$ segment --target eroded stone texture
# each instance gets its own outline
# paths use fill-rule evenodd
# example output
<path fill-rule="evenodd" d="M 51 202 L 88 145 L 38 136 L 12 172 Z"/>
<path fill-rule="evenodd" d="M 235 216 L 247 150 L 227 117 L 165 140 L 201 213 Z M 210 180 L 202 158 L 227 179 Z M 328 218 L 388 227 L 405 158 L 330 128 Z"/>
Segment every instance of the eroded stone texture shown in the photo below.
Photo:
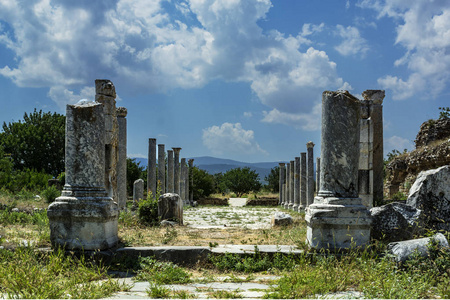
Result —
<path fill-rule="evenodd" d="M 406 204 L 418 209 L 422 210 L 422 226 L 429 229 L 450 231 L 450 166 L 448 165 L 436 169 L 420 172 L 410 191 Z"/>
<path fill-rule="evenodd" d="M 127 109 L 124 107 L 118 107 L 117 110 L 118 128 L 119 126 L 118 141 L 119 143 L 118 148 L 119 152 L 118 157 L 118 168 L 117 172 L 118 184 L 118 205 L 121 210 L 126 208 L 127 194 L 127 131 L 127 122 L 126 118 L 127 114 Z"/>
<path fill-rule="evenodd" d="M 420 219 L 421 211 L 408 205 L 401 203 L 396 202 L 378 207 L 375 207 L 370 210 L 372 218 L 371 233 L 371 239 L 382 240 L 388 242 L 392 242 L 412 239 L 414 234 L 418 233 L 420 229 Z"/>
<path fill-rule="evenodd" d="M 366 245 L 370 239 L 370 232 L 371 218 L 369 212 L 358 197 L 357 191 L 359 148 L 360 101 L 346 91 L 339 91 L 335 92 L 325 91 L 322 96 L 322 119 L 320 189 L 312 204 L 307 209 L 305 217 L 307 224 L 307 241 L 311 247 L 319 249 L 334 249 L 356 247 Z"/>
<path fill-rule="evenodd" d="M 163 144 L 158 144 L 158 185 L 161 194 L 164 194 L 166 189 L 165 183 L 165 179 L 166 173 L 165 175 L 166 170 L 165 153 L 165 145 Z"/>
<path fill-rule="evenodd" d="M 133 200 L 135 204 L 144 198 L 144 180 L 142 179 L 138 179 L 134 181 L 133 186 Z"/>
<path fill-rule="evenodd" d="M 154 197 L 155 197 L 157 193 L 157 188 L 156 190 L 157 185 L 156 172 L 156 139 L 154 138 L 149 138 L 148 147 L 148 157 L 147 178 L 147 192 L 151 192 L 153 198 Z"/>
<path fill-rule="evenodd" d="M 285 182 L 285 177 L 286 173 L 285 168 L 285 163 L 279 163 L 279 204 L 280 206 L 284 205 L 284 198 L 283 189 L 283 185 Z"/>
<path fill-rule="evenodd" d="M 174 155 L 174 193 L 180 195 L 180 176 L 181 172 L 180 163 L 180 154 L 181 148 L 177 147 L 173 147 Z"/>
<path fill-rule="evenodd" d="M 174 191 L 174 163 L 173 150 L 167 150 L 168 162 L 167 167 L 168 165 L 167 172 L 167 187 L 166 191 L 169 193 L 173 193 Z"/>
<path fill-rule="evenodd" d="M 119 157 L 118 142 L 118 124 L 115 97 L 116 99 L 116 94 L 114 85 L 110 80 L 104 79 L 97 79 L 95 82 L 96 92 L 95 101 L 103 104 L 105 127 L 105 188 L 109 196 L 113 198 L 113 200 L 117 202 L 118 197 L 117 178 L 117 166 Z"/>
<path fill-rule="evenodd" d="M 301 179 L 300 186 L 300 207 L 299 212 L 304 211 L 307 207 L 307 178 L 306 167 L 307 165 L 306 152 L 302 152 L 301 154 L 300 152 L 300 175 Z"/>
<path fill-rule="evenodd" d="M 310 141 L 306 144 L 307 148 L 307 206 L 308 206 L 314 202 L 314 154 L 313 149 L 315 145 L 314 143 Z"/>
<path fill-rule="evenodd" d="M 178 194 L 171 193 L 167 193 L 160 196 L 158 200 L 158 215 L 161 220 L 165 220 L 174 221 L 181 225 L 183 224 L 183 202 Z"/>
<path fill-rule="evenodd" d="M 404 262 L 410 259 L 416 255 L 416 253 L 423 257 L 427 257 L 429 254 L 429 244 L 435 244 L 439 248 L 449 248 L 448 241 L 442 233 L 438 233 L 431 237 L 411 240 L 396 242 L 388 244 L 387 248 L 389 253 L 394 256 L 397 262 Z"/>
<path fill-rule="evenodd" d="M 272 227 L 277 226 L 287 226 L 292 224 L 293 223 L 293 219 L 292 218 L 290 215 L 283 212 L 275 212 L 271 219 L 271 225 Z"/>
<path fill-rule="evenodd" d="M 294 162 L 294 201 L 293 210 L 297 212 L 299 210 L 300 206 L 300 157 L 295 157 Z"/>
<path fill-rule="evenodd" d="M 320 187 L 320 157 L 317 157 L 316 160 L 316 191 L 319 191 Z"/>
<path fill-rule="evenodd" d="M 116 245 L 118 240 L 118 206 L 108 194 L 105 189 L 105 125 L 104 108 L 101 103 L 83 101 L 78 104 L 72 105 L 67 105 L 66 114 L 66 135 L 65 162 L 66 182 L 61 196 L 49 205 L 47 213 L 50 226 L 50 238 L 53 247 L 62 247 L 68 249 L 83 250 L 107 249 Z"/>

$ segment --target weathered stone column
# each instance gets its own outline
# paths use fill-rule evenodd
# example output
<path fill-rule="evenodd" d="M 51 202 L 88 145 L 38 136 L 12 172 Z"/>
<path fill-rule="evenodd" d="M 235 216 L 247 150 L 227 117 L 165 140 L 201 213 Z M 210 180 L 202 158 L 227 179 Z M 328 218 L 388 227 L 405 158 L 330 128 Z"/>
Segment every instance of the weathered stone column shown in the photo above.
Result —
<path fill-rule="evenodd" d="M 286 163 L 286 182 L 285 197 L 284 208 L 287 209 L 289 208 L 290 196 L 290 163 L 288 163 L 290 162 Z"/>
<path fill-rule="evenodd" d="M 103 105 L 104 112 L 105 128 L 105 188 L 109 196 L 113 198 L 114 201 L 118 202 L 117 175 L 117 167 L 119 154 L 118 153 L 118 124 L 116 112 L 116 100 L 115 102 L 116 94 L 114 84 L 109 80 L 97 79 L 95 82 L 96 93 L 95 100 Z"/>
<path fill-rule="evenodd" d="M 118 184 L 118 204 L 120 210 L 126 209 L 127 193 L 127 122 L 126 118 L 127 114 L 127 109 L 124 107 L 118 107 L 116 113 L 117 113 L 118 127 L 118 166 L 117 172 Z"/>
<path fill-rule="evenodd" d="M 144 180 L 142 179 L 138 179 L 134 181 L 133 186 L 133 202 L 137 207 L 140 200 L 141 201 L 144 197 Z"/>
<path fill-rule="evenodd" d="M 359 196 L 362 200 L 364 205 L 370 208 L 373 206 L 374 201 L 380 203 L 383 198 L 383 127 L 382 104 L 385 94 L 385 90 L 367 90 L 362 93 L 364 98 L 361 102 L 360 140 L 360 148 L 359 171 L 358 186 Z"/>
<path fill-rule="evenodd" d="M 107 249 L 116 245 L 118 241 L 118 216 L 119 212 L 117 203 L 108 195 L 105 189 L 105 126 L 104 107 L 100 103 L 83 100 L 74 105 L 67 105 L 66 112 L 65 167 L 66 180 L 61 196 L 49 205 L 47 213 L 50 227 L 50 239 L 53 247 L 62 247 L 68 249 L 83 250 Z"/>
<path fill-rule="evenodd" d="M 283 203 L 286 203 L 286 199 L 287 195 L 286 196 L 287 190 L 286 185 L 287 187 L 286 181 L 285 184 L 284 182 L 282 186 L 283 198 Z M 284 207 L 284 204 L 281 206 Z"/>
<path fill-rule="evenodd" d="M 307 163 L 306 152 L 302 152 L 301 154 L 300 152 L 300 161 L 301 159 L 300 168 L 300 180 L 301 178 L 300 187 L 300 207 L 299 212 L 306 210 L 307 206 L 307 182 L 306 169 Z"/>
<path fill-rule="evenodd" d="M 184 173 L 185 191 L 185 197 L 184 201 L 189 205 L 190 204 L 189 197 L 189 168 L 185 161 L 184 166 Z"/>
<path fill-rule="evenodd" d="M 316 160 L 316 191 L 318 192 L 320 188 L 320 157 L 317 157 Z"/>
<path fill-rule="evenodd" d="M 371 220 L 370 213 L 362 203 L 357 191 L 359 149 L 360 101 L 346 91 L 329 92 L 324 91 L 322 101 L 322 120 L 320 189 L 312 204 L 308 207 L 305 218 L 307 225 L 307 240 L 310 246 L 319 249 L 330 249 L 347 248 L 368 244 L 370 237 L 370 228 Z"/>
<path fill-rule="evenodd" d="M 167 180 L 167 188 L 166 192 L 169 193 L 174 193 L 174 163 L 173 150 L 169 150 L 167 151 L 168 157 L 168 161 Z"/>
<path fill-rule="evenodd" d="M 156 187 L 156 139 L 154 138 L 149 138 L 148 147 L 148 157 L 147 178 L 147 192 L 151 192 L 153 198 L 155 198 L 157 192 Z"/>
<path fill-rule="evenodd" d="M 186 180 L 185 176 L 186 162 L 186 158 L 181 158 L 180 167 L 180 197 L 184 204 L 187 204 L 185 190 L 185 180 Z"/>
<path fill-rule="evenodd" d="M 293 210 L 296 212 L 298 212 L 300 207 L 300 157 L 295 157 L 294 162 L 294 199 Z"/>
<path fill-rule="evenodd" d="M 285 168 L 285 163 L 279 163 L 279 205 L 282 206 L 284 205 L 284 198 L 283 189 L 283 185 L 285 182 L 285 177 L 286 173 Z"/>
<path fill-rule="evenodd" d="M 289 190 L 290 197 L 289 206 L 288 208 L 292 210 L 294 205 L 294 192 L 295 188 L 294 175 L 295 171 L 294 160 L 290 161 L 290 187 L 289 185 L 290 191 Z"/>
<path fill-rule="evenodd" d="M 311 141 L 306 144 L 307 146 L 307 206 L 308 206 L 314 202 L 314 158 L 313 149 L 315 144 Z"/>
<path fill-rule="evenodd" d="M 165 175 L 166 170 L 165 153 L 165 145 L 163 144 L 158 144 L 158 179 L 159 187 L 161 195 L 165 193 L 166 189 L 165 183 L 165 179 L 166 173 Z"/>
<path fill-rule="evenodd" d="M 181 172 L 180 165 L 180 150 L 183 148 L 176 147 L 172 147 L 172 148 L 174 152 L 174 193 L 180 195 L 180 176 Z"/>
<path fill-rule="evenodd" d="M 189 199 L 192 206 L 193 203 L 193 172 L 193 165 L 194 159 L 190 159 L 188 160 L 189 170 L 189 176 L 190 186 Z"/>

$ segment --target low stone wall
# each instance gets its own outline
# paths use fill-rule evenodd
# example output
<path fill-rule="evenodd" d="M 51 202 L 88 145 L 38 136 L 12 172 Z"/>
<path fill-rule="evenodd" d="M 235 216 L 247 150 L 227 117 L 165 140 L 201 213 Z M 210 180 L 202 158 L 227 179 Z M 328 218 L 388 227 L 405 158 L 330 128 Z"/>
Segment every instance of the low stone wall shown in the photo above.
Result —
<path fill-rule="evenodd" d="M 261 198 L 248 200 L 246 206 L 278 206 L 279 201 L 278 198 L 274 197 L 275 198 L 264 197 L 266 198 Z"/>
<path fill-rule="evenodd" d="M 197 204 L 200 205 L 210 205 L 227 206 L 228 204 L 228 198 L 205 198 L 197 200 Z"/>

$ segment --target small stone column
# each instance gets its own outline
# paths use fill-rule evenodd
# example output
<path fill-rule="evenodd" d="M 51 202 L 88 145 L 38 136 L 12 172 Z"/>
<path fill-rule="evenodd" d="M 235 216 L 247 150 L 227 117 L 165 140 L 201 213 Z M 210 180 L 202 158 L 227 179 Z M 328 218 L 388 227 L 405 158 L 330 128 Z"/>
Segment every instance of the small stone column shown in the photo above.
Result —
<path fill-rule="evenodd" d="M 157 192 L 156 187 L 156 139 L 154 138 L 149 138 L 148 147 L 148 157 L 147 178 L 147 192 L 151 192 L 153 198 L 155 198 Z"/>
<path fill-rule="evenodd" d="M 318 192 L 320 188 L 320 157 L 317 157 L 316 160 L 316 191 Z"/>
<path fill-rule="evenodd" d="M 136 206 L 137 206 L 140 201 L 144 198 L 144 180 L 142 179 L 138 179 L 134 181 L 133 186 L 133 201 Z"/>
<path fill-rule="evenodd" d="M 165 175 L 166 170 L 165 153 L 165 145 L 163 144 L 158 144 L 158 180 L 160 192 L 162 194 L 164 194 L 166 190 L 165 183 L 165 179 L 166 173 Z"/>
<path fill-rule="evenodd" d="M 289 190 L 290 197 L 289 206 L 288 208 L 292 210 L 294 205 L 294 192 L 295 188 L 294 175 L 295 171 L 294 160 L 290 161 L 290 187 L 289 185 L 290 191 Z"/>
<path fill-rule="evenodd" d="M 300 207 L 300 157 L 295 157 L 294 162 L 294 199 L 293 210 L 296 212 L 298 212 Z"/>
<path fill-rule="evenodd" d="M 307 161 L 306 152 L 302 152 L 301 154 L 300 152 L 300 161 L 301 159 L 300 166 L 300 207 L 299 212 L 306 210 L 307 206 L 307 180 L 306 171 Z"/>
<path fill-rule="evenodd" d="M 104 79 L 97 79 L 95 82 L 96 93 L 95 97 L 95 101 L 103 104 L 105 125 L 105 172 L 105 188 L 109 196 L 112 197 L 114 201 L 118 202 L 117 175 L 117 167 L 119 156 L 118 151 L 118 124 L 115 99 L 116 97 L 115 86 L 110 80 Z"/>
<path fill-rule="evenodd" d="M 182 148 L 176 147 L 172 147 L 172 148 L 174 152 L 174 193 L 180 195 L 180 176 L 181 172 L 180 165 L 180 152 Z"/>
<path fill-rule="evenodd" d="M 110 248 L 116 245 L 118 241 L 118 216 L 119 212 L 117 203 L 108 195 L 105 189 L 105 124 L 104 109 L 103 104 L 82 100 L 74 105 L 67 105 L 66 112 L 65 171 L 66 177 L 62 195 L 49 205 L 47 213 L 50 227 L 50 239 L 53 247 L 61 247 L 76 250 L 102 250 Z"/>
<path fill-rule="evenodd" d="M 181 158 L 180 167 L 180 197 L 184 204 L 187 204 L 185 190 L 185 176 L 186 162 L 186 158 Z"/>
<path fill-rule="evenodd" d="M 314 143 L 310 141 L 306 144 L 307 146 L 307 206 L 308 206 L 314 202 L 314 158 L 313 149 L 315 145 Z"/>
<path fill-rule="evenodd" d="M 284 197 L 283 188 L 283 184 L 285 184 L 285 177 L 286 173 L 285 168 L 285 163 L 279 163 L 279 205 L 282 206 L 284 205 Z"/>
<path fill-rule="evenodd" d="M 126 118 L 127 114 L 127 109 L 124 107 L 118 107 L 116 113 L 117 111 L 118 129 L 119 129 L 118 134 L 118 166 L 117 172 L 118 184 L 118 204 L 120 210 L 126 209 L 127 193 L 127 122 Z"/>
<path fill-rule="evenodd" d="M 165 190 L 169 193 L 173 193 L 174 191 L 174 163 L 173 150 L 169 150 L 167 151 L 168 157 L 168 161 L 167 180 L 167 190 Z"/>
<path fill-rule="evenodd" d="M 290 195 L 290 163 L 286 163 L 286 180 L 285 197 L 284 208 L 287 209 L 289 209 Z"/>
<path fill-rule="evenodd" d="M 362 246 L 369 242 L 371 220 L 370 213 L 362 203 L 357 191 L 360 129 L 360 101 L 346 91 L 329 92 L 325 91 L 322 98 L 322 119 L 320 189 L 312 204 L 308 207 L 305 217 L 307 224 L 307 241 L 311 247 L 319 249 L 335 249 Z"/>
<path fill-rule="evenodd" d="M 188 160 L 189 170 L 189 178 L 190 184 L 189 199 L 192 206 L 193 204 L 193 185 L 193 165 L 194 159 L 190 159 Z"/>

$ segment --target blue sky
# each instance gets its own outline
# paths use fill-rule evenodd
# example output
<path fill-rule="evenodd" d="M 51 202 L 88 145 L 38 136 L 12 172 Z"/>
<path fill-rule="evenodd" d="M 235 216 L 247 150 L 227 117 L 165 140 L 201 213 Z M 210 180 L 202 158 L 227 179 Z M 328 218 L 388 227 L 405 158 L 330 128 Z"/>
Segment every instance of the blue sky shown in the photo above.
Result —
<path fill-rule="evenodd" d="M 16 121 L 35 108 L 65 114 L 65 105 L 84 98 L 94 99 L 94 79 L 111 79 L 115 85 L 118 96 L 117 105 L 128 107 L 128 155 L 146 157 L 148 138 L 153 138 L 169 147 L 182 147 L 181 157 L 190 157 L 207 155 L 250 162 L 289 160 L 307 150 L 305 144 L 310 140 L 316 143 L 315 154 L 320 155 L 321 94 L 325 90 L 347 89 L 358 98 L 365 89 L 385 89 L 384 112 L 385 153 L 393 149 L 413 149 L 413 141 L 421 123 L 439 115 L 438 107 L 450 105 L 450 2 L 446 0 L 359 0 L 355 1 L 281 0 L 124 0 L 99 1 L 29 0 L 0 0 L 0 122 Z"/>

